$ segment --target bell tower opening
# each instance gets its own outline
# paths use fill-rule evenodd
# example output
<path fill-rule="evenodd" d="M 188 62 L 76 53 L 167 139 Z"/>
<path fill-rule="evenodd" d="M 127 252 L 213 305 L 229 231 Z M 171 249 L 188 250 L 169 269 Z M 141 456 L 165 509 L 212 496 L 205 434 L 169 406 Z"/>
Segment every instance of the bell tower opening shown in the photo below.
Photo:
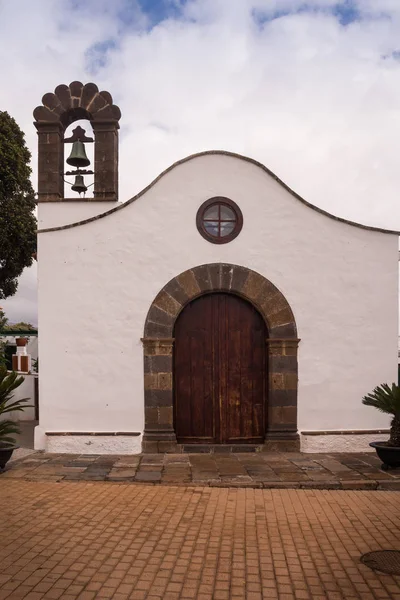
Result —
<path fill-rule="evenodd" d="M 81 119 L 69 125 L 64 133 L 65 156 L 64 169 L 64 183 L 67 187 L 67 194 L 70 195 L 70 190 L 75 194 L 79 194 L 79 197 L 89 198 L 93 198 L 94 173 L 93 169 L 94 161 L 94 135 L 90 120 L 86 119 Z"/>

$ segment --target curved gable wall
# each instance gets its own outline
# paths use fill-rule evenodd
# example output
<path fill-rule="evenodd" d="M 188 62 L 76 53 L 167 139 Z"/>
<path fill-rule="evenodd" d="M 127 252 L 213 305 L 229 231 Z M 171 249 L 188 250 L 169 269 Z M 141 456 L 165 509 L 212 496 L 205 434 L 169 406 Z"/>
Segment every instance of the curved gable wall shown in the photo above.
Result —
<path fill-rule="evenodd" d="M 123 203 L 109 202 L 106 204 L 97 202 L 92 199 L 81 199 L 71 202 L 71 199 L 64 203 L 64 211 L 67 206 L 74 208 L 67 211 L 66 220 L 62 218 L 62 211 L 54 209 L 50 209 L 50 213 L 57 222 L 53 223 L 51 217 L 49 224 L 45 218 L 44 223 L 39 219 L 40 226 L 38 231 L 41 233 L 48 232 L 54 229 L 75 227 L 84 225 L 97 218 L 104 218 L 113 213 L 123 209 L 147 193 L 155 184 L 172 170 L 189 161 L 206 156 L 226 156 L 230 158 L 245 161 L 259 168 L 276 181 L 295 198 L 308 207 L 332 219 L 358 227 L 365 229 L 387 233 L 392 233 L 399 235 L 398 231 L 384 229 L 365 225 L 336 216 L 308 202 L 296 193 L 263 164 L 246 156 L 226 151 L 206 151 L 196 154 L 190 155 L 174 163 L 153 180 L 150 184 L 129 200 Z M 41 212 L 44 213 L 45 209 Z"/>
<path fill-rule="evenodd" d="M 223 154 L 204 154 L 169 171 L 136 200 L 123 208 L 86 224 L 39 235 L 39 325 L 41 332 L 41 427 L 51 431 L 62 421 L 64 430 L 76 431 L 78 426 L 85 431 L 144 430 L 142 337 L 147 312 L 153 300 L 166 283 L 178 274 L 201 264 L 222 262 L 246 267 L 259 273 L 280 289 L 293 309 L 301 341 L 299 348 L 299 429 L 368 429 L 387 425 L 386 418 L 361 405 L 360 398 L 379 382 L 395 378 L 397 366 L 397 281 L 398 257 L 397 236 L 350 225 L 327 216 L 301 202 L 273 177 L 254 163 Z M 205 199 L 217 195 L 229 196 L 241 207 L 244 219 L 242 233 L 227 245 L 213 245 L 202 238 L 196 228 L 196 211 Z"/>

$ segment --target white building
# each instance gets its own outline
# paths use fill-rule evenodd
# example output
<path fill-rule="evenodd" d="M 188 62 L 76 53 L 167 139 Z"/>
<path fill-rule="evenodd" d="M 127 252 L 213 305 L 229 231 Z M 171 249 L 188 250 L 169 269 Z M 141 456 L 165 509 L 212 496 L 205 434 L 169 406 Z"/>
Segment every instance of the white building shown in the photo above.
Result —
<path fill-rule="evenodd" d="M 36 447 L 54 451 L 123 453 L 191 450 L 223 444 L 237 450 L 249 443 L 267 449 L 302 449 L 306 451 L 368 450 L 368 441 L 387 438 L 388 418 L 361 404 L 361 398 L 379 383 L 397 381 L 398 289 L 398 233 L 363 226 L 332 216 L 304 201 L 262 165 L 251 159 L 225 152 L 207 152 L 188 157 L 170 167 L 142 192 L 124 204 L 117 203 L 117 140 L 119 112 L 106 92 L 99 93 L 95 85 L 76 82 L 45 95 L 35 114 L 39 137 L 39 217 L 38 256 L 40 355 L 40 422 L 36 430 Z M 70 121 L 90 117 L 95 135 L 95 198 L 91 201 L 65 199 L 59 177 L 52 176 L 63 163 L 62 132 Z"/>

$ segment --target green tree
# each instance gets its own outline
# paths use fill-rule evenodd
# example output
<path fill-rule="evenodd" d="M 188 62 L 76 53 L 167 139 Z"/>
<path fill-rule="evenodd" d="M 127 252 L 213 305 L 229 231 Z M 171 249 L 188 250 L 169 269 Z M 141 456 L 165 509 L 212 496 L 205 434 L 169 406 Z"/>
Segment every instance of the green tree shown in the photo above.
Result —
<path fill-rule="evenodd" d="M 5 325 L 3 329 L 10 332 L 17 331 L 24 331 L 35 330 L 35 328 L 32 324 L 24 322 L 19 322 L 17 323 L 8 325 L 8 324 Z M 0 320 L 0 331 L 1 329 L 1 318 Z"/>
<path fill-rule="evenodd" d="M 0 331 L 2 331 L 7 328 L 8 320 L 1 306 L 0 309 Z"/>
<path fill-rule="evenodd" d="M 24 268 L 31 266 L 36 248 L 36 219 L 33 212 L 36 205 L 33 187 L 30 180 L 31 170 L 29 164 L 31 155 L 26 145 L 23 133 L 13 118 L 6 112 L 0 110 L 0 275 L 0 299 L 12 296 L 17 291 L 18 279 Z"/>
<path fill-rule="evenodd" d="M 1 337 L 0 338 L 0 367 L 6 363 L 5 355 L 4 353 L 6 344 L 5 340 Z M 4 330 L 7 326 L 8 320 L 1 306 L 0 309 L 0 332 Z"/>

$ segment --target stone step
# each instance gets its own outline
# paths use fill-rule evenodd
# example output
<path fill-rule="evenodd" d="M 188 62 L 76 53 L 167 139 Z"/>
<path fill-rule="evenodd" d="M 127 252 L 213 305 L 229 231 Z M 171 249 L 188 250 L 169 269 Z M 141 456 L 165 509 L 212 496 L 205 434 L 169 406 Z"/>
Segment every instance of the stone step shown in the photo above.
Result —
<path fill-rule="evenodd" d="M 263 448 L 263 444 L 200 444 L 178 444 L 178 448 L 177 452 L 188 453 L 194 454 L 195 453 L 229 453 L 260 452 Z"/>

